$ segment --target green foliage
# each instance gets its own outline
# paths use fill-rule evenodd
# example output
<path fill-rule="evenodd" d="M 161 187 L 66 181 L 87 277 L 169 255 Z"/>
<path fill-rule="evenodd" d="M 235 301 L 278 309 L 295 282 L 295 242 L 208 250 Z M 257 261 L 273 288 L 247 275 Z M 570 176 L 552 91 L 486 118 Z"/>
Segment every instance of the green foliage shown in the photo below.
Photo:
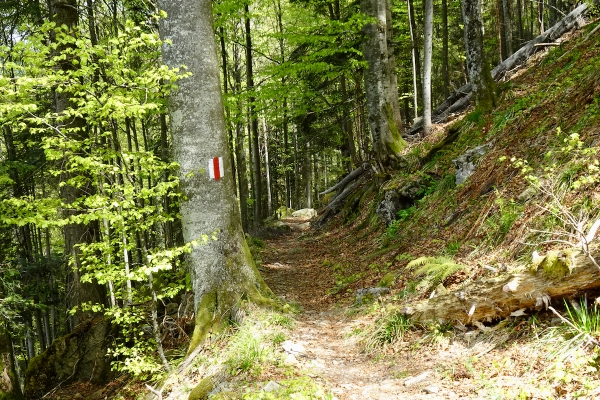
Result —
<path fill-rule="evenodd" d="M 351 272 L 352 266 L 348 263 L 335 263 L 333 267 L 334 287 L 328 290 L 328 294 L 333 295 L 340 293 L 345 290 L 350 290 L 349 287 L 352 283 L 356 282 L 362 278 L 363 274 L 360 272 Z"/>
<path fill-rule="evenodd" d="M 487 219 L 486 219 L 485 224 L 488 229 L 487 237 L 491 244 L 496 244 L 502 242 L 514 224 L 520 217 L 522 213 L 523 206 L 512 199 L 507 200 L 502 197 L 498 197 L 495 201 L 495 205 L 497 206 L 497 212 Z"/>
<path fill-rule="evenodd" d="M 395 238 L 402 229 L 403 223 L 416 213 L 416 206 L 411 206 L 411 207 L 404 209 L 399 210 L 397 214 L 397 219 L 390 224 L 385 233 L 389 238 Z"/>
<path fill-rule="evenodd" d="M 372 349 L 393 343 L 404 338 L 405 333 L 414 328 L 414 323 L 409 317 L 401 313 L 395 312 L 390 315 L 380 318 L 376 323 L 376 328 L 368 337 L 366 341 L 366 346 L 368 349 Z"/>
<path fill-rule="evenodd" d="M 550 328 L 546 340 L 551 341 L 554 335 L 558 333 L 564 337 L 564 340 L 559 343 L 552 344 L 553 348 L 552 357 L 558 361 L 563 361 L 569 358 L 580 349 L 584 349 L 592 344 L 598 346 L 600 335 L 600 310 L 595 302 L 590 306 L 585 299 L 578 303 L 574 303 L 570 306 L 565 299 L 565 306 L 567 313 L 566 318 L 567 322 L 555 327 Z"/>
<path fill-rule="evenodd" d="M 229 355 L 225 363 L 228 368 L 228 372 L 232 375 L 244 374 L 257 375 L 261 372 L 263 365 L 269 358 L 269 350 L 263 344 L 261 340 L 261 336 L 251 330 L 243 329 L 233 336 L 229 345 Z"/>
<path fill-rule="evenodd" d="M 105 284 L 110 288 L 111 308 L 89 303 L 80 307 L 107 314 L 122 330 L 110 351 L 115 360 L 113 368 L 136 375 L 155 374 L 163 367 L 157 362 L 154 336 L 151 329 L 149 305 L 155 296 L 158 301 L 174 297 L 186 288 L 187 278 L 181 264 L 185 253 L 209 238 L 203 237 L 182 247 L 170 242 L 162 235 L 179 217 L 177 211 L 181 195 L 178 190 L 177 166 L 166 158 L 166 144 L 150 135 L 158 117 L 166 112 L 165 99 L 177 80 L 186 75 L 159 65 L 161 42 L 156 34 L 128 20 L 116 36 L 106 37 L 96 44 L 61 27 L 48 22 L 11 48 L 0 47 L 3 70 L 0 80 L 0 124 L 11 129 L 11 134 L 20 140 L 16 145 L 38 149 L 36 156 L 43 160 L 45 176 L 37 177 L 42 181 L 48 178 L 61 181 L 44 196 L 25 195 L 2 199 L 0 206 L 0 225 L 40 229 L 61 228 L 67 225 L 98 226 L 96 241 L 79 244 L 81 281 Z M 59 114 L 44 99 L 53 98 L 55 93 L 64 94 L 70 99 Z M 77 194 L 74 198 L 57 197 L 68 189 Z M 20 174 L 26 170 L 25 166 L 8 170 Z M 48 43 L 48 33 L 53 32 L 57 40 Z M 137 141 L 141 127 L 143 143 Z M 39 174 L 42 169 L 33 169 L 30 174 Z M 71 64 L 65 69 L 65 59 Z M 135 303 L 145 307 L 131 307 Z"/>
<path fill-rule="evenodd" d="M 453 259 L 446 257 L 420 257 L 407 264 L 407 269 L 411 270 L 417 268 L 414 273 L 417 277 L 424 275 L 431 280 L 431 286 L 434 286 L 445 281 L 450 276 L 459 271 L 466 269 L 468 267 L 461 264 L 457 264 Z"/>

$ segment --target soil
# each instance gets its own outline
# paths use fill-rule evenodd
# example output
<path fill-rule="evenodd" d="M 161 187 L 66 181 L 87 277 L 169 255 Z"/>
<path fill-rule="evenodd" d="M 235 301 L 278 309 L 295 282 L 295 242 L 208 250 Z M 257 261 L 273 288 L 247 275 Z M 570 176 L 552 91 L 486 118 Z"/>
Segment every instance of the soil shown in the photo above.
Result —
<path fill-rule="evenodd" d="M 353 306 L 354 291 L 334 295 L 335 284 L 332 271 L 332 260 L 360 258 L 355 252 L 361 249 L 345 248 L 336 233 L 322 234 L 313 231 L 302 234 L 293 234 L 266 241 L 267 245 L 263 255 L 262 273 L 267 283 L 277 295 L 300 305 L 303 311 L 299 316 L 290 340 L 305 349 L 297 358 L 299 368 L 314 378 L 338 399 L 391 399 L 398 398 L 425 399 L 478 398 L 476 388 L 467 371 L 458 372 L 454 366 L 471 353 L 465 346 L 457 342 L 443 346 L 401 350 L 397 345 L 368 354 L 357 333 L 364 331 L 375 322 L 372 316 L 364 312 L 364 308 Z M 410 378 L 424 378 L 418 382 L 410 385 Z M 447 378 L 451 370 L 453 375 L 452 379 Z"/>
<path fill-rule="evenodd" d="M 400 289 L 395 287 L 383 302 L 377 301 L 357 306 L 356 301 L 356 288 L 369 285 L 369 280 L 361 279 L 340 291 L 335 281 L 335 265 L 345 265 L 351 270 L 350 266 L 370 262 L 366 255 L 372 244 L 367 241 L 358 241 L 355 246 L 348 245 L 349 230 L 340 228 L 325 232 L 312 230 L 300 234 L 294 233 L 267 240 L 262 256 L 262 274 L 274 293 L 289 302 L 299 303 L 303 311 L 297 316 L 297 324 L 289 339 L 296 348 L 291 361 L 302 373 L 310 376 L 337 399 L 487 399 L 520 398 L 536 399 L 561 398 L 573 388 L 539 384 L 538 380 L 548 369 L 547 351 L 536 345 L 533 330 L 548 325 L 552 315 L 540 313 L 537 326 L 524 319 L 505 320 L 492 327 L 455 327 L 436 335 L 425 327 L 411 329 L 401 341 L 366 352 L 365 335 L 376 323 L 377 310 L 394 302 L 392 296 Z"/>

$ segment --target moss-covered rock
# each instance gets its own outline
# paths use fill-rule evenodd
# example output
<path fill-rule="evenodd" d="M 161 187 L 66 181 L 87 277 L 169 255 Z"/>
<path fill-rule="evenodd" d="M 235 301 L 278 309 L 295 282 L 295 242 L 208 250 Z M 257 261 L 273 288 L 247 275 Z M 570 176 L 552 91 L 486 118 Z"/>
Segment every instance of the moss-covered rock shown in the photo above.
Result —
<path fill-rule="evenodd" d="M 113 335 L 111 323 L 107 319 L 97 318 L 82 323 L 75 328 L 73 332 L 57 339 L 42 353 L 32 359 L 29 364 L 25 373 L 24 395 L 26 399 L 38 399 L 51 390 L 59 383 L 66 383 L 79 380 L 95 383 L 106 383 L 113 377 L 110 368 L 110 361 L 106 355 L 110 340 Z"/>

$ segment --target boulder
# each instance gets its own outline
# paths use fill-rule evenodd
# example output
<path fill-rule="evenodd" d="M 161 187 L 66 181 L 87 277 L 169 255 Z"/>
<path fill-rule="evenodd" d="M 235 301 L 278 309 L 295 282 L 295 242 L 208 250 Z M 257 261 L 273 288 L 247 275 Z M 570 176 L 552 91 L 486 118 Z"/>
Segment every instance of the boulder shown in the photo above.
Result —
<path fill-rule="evenodd" d="M 493 143 L 487 143 L 468 150 L 452 162 L 456 168 L 456 175 L 455 182 L 457 186 L 465 182 L 475 171 L 480 159 L 486 154 L 491 147 Z"/>
<path fill-rule="evenodd" d="M 376 210 L 376 214 L 379 216 L 380 220 L 388 226 L 394 221 L 396 220 L 397 214 L 400 209 L 400 198 L 398 194 L 395 190 L 389 190 L 384 193 L 384 198 L 379 204 Z"/>
<path fill-rule="evenodd" d="M 317 216 L 317 212 L 315 209 L 309 208 L 304 208 L 306 209 L 301 209 L 293 212 L 291 215 L 292 217 L 296 218 L 311 219 Z"/>

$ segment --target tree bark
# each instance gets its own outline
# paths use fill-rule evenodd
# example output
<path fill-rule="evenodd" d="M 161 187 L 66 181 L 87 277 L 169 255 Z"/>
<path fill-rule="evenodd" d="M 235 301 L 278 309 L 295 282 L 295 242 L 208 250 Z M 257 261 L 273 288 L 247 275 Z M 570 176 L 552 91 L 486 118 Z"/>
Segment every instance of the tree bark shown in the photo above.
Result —
<path fill-rule="evenodd" d="M 449 59 L 449 44 L 448 21 L 448 13 L 447 0 L 442 0 L 442 64 L 443 86 L 442 95 L 443 93 L 443 98 L 447 98 L 449 94 L 450 82 Z"/>
<path fill-rule="evenodd" d="M 466 61 L 469 78 L 470 83 L 473 91 L 475 104 L 485 110 L 488 110 L 494 107 L 496 102 L 495 86 L 488 63 L 486 62 L 483 43 L 483 22 L 481 12 L 481 0 L 464 0 L 462 5 L 464 26 L 464 32 L 466 55 Z"/>
<path fill-rule="evenodd" d="M 97 238 L 97 229 L 96 224 L 69 223 L 64 227 L 65 245 L 65 254 L 70 260 L 69 264 L 73 270 L 68 277 L 70 296 L 68 300 L 70 308 L 76 307 L 76 312 L 71 317 L 71 329 L 84 320 L 94 316 L 94 312 L 82 310 L 79 306 L 84 303 L 105 304 L 105 290 L 103 286 L 96 283 L 82 283 L 80 277 L 80 251 L 78 247 L 79 243 L 90 243 Z M 51 0 L 49 4 L 53 21 L 58 26 L 64 25 L 74 31 L 78 23 L 77 0 Z M 65 123 L 62 128 L 69 139 L 83 143 L 88 137 L 83 118 L 74 118 Z M 77 199 L 85 194 L 91 194 L 95 190 L 91 187 L 80 188 L 66 184 L 61 189 L 61 197 L 67 206 L 74 203 Z M 68 91 L 56 91 L 54 95 L 54 106 L 56 113 L 60 118 L 62 113 L 71 106 L 71 99 Z M 60 66 L 63 71 L 67 72 L 73 69 L 75 64 L 66 61 Z M 73 177 L 71 172 L 66 172 L 61 177 L 61 181 L 66 182 Z M 67 218 L 78 213 L 76 210 L 67 209 L 64 213 Z M 60 45 L 58 51 L 65 50 L 64 45 Z"/>
<path fill-rule="evenodd" d="M 186 243 L 208 237 L 205 243 L 195 245 L 188 259 L 195 299 L 196 322 L 189 350 L 193 351 L 204 340 L 208 333 L 220 331 L 243 297 L 262 304 L 267 301 L 262 294 L 270 293 L 256 268 L 243 234 L 239 212 L 231 180 L 231 171 L 221 92 L 219 68 L 212 19 L 211 0 L 161 0 L 158 5 L 167 12 L 168 17 L 162 21 L 161 36 L 172 43 L 163 45 L 163 61 L 170 67 L 186 66 L 193 75 L 178 82 L 178 87 L 169 97 L 169 107 L 175 159 L 180 165 L 181 189 L 188 199 L 181 204 L 182 227 Z M 215 157 L 222 157 L 222 163 L 213 163 L 214 174 L 208 174 Z"/>
<path fill-rule="evenodd" d="M 477 321 L 490 321 L 494 319 L 507 317 L 515 311 L 523 309 L 539 309 L 550 304 L 551 299 L 557 299 L 600 287 L 600 272 L 587 255 L 578 250 L 570 249 L 562 251 L 551 251 L 541 260 L 529 266 L 528 270 L 494 278 L 485 278 L 472 283 L 459 290 L 440 295 L 403 308 L 401 312 L 412 316 L 418 321 L 435 320 L 456 321 L 467 324 Z M 594 252 L 598 255 L 597 247 Z"/>
<path fill-rule="evenodd" d="M 432 126 L 432 119 L 431 80 L 432 62 L 433 40 L 433 0 L 424 0 L 425 13 L 424 18 L 424 52 L 423 75 L 423 125 L 425 134 L 429 134 Z"/>
<path fill-rule="evenodd" d="M 389 164 L 391 160 L 399 158 L 406 143 L 401 135 L 403 128 L 400 114 L 397 90 L 397 81 L 395 69 L 395 59 L 391 41 L 392 29 L 391 16 L 389 0 L 361 0 L 361 12 L 376 19 L 375 23 L 367 24 L 364 29 L 365 33 L 365 39 L 363 43 L 363 53 L 369 66 L 365 70 L 364 75 L 369 125 L 373 139 L 373 147 L 378 160 L 384 164 Z"/>
<path fill-rule="evenodd" d="M 244 7 L 245 13 L 245 27 L 246 49 L 246 69 L 247 89 L 250 93 L 249 100 L 249 116 L 251 129 L 252 149 L 253 176 L 254 190 L 253 196 L 254 202 L 254 227 L 257 228 L 261 225 L 263 220 L 262 209 L 262 178 L 259 140 L 258 117 L 256 110 L 255 103 L 253 69 L 253 61 L 251 31 L 251 23 L 249 15 L 249 7 L 247 2 Z"/>

